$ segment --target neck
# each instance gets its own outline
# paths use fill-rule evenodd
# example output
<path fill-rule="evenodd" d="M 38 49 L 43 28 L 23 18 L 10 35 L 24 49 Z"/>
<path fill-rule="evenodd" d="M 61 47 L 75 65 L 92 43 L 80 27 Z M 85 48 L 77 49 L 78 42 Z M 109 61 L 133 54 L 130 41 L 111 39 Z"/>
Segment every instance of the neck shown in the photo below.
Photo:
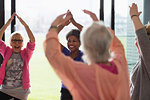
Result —
<path fill-rule="evenodd" d="M 69 56 L 74 59 L 75 58 L 78 56 L 79 52 L 79 50 L 75 50 L 77 51 L 71 52 Z"/>
<path fill-rule="evenodd" d="M 107 66 L 111 66 L 111 63 L 107 61 L 105 62 L 99 62 L 97 63 L 103 64 Z"/>

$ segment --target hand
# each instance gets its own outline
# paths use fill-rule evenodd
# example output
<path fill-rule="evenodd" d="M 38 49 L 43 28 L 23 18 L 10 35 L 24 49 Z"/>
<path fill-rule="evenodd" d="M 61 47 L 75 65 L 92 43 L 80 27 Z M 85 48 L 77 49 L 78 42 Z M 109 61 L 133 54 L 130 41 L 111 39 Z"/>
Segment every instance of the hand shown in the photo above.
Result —
<path fill-rule="evenodd" d="M 13 20 L 15 15 L 17 14 L 15 13 L 13 13 L 10 19 Z"/>
<path fill-rule="evenodd" d="M 12 20 L 14 19 L 15 13 L 13 13 L 11 17 L 8 21 L 8 24 L 11 24 Z"/>
<path fill-rule="evenodd" d="M 67 13 L 63 14 L 62 14 L 57 17 L 52 23 L 51 26 L 54 26 L 65 25 L 63 24 L 70 20 L 71 16 L 67 16 L 64 18 L 63 18 Z"/>
<path fill-rule="evenodd" d="M 61 24 L 64 26 L 66 26 L 70 24 L 72 18 L 68 19 L 70 20 L 65 20 L 67 21 Z M 68 10 L 66 14 L 66 17 L 64 18 L 67 18 L 67 16 L 72 16 L 71 12 Z"/>
<path fill-rule="evenodd" d="M 72 16 L 71 17 L 69 21 L 72 23 L 76 22 L 75 21 L 71 12 L 68 10 L 67 13 L 68 16 Z"/>
<path fill-rule="evenodd" d="M 139 16 L 142 12 L 138 12 L 138 9 L 137 4 L 133 3 L 132 2 L 132 6 L 129 6 L 130 10 L 130 16 L 135 15 Z"/>
<path fill-rule="evenodd" d="M 28 26 L 21 17 L 16 14 L 15 14 L 21 23 L 22 25 L 27 26 Z"/>
<path fill-rule="evenodd" d="M 90 16 L 93 20 L 94 21 L 98 21 L 98 19 L 95 13 L 92 12 L 87 10 L 83 10 L 83 12 L 89 15 L 90 15 Z"/>

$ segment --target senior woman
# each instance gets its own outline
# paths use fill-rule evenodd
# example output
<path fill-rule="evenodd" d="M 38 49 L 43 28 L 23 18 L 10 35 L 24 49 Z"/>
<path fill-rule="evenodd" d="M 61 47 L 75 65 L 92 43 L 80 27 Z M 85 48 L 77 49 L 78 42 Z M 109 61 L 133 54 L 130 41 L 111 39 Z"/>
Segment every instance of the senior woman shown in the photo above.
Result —
<path fill-rule="evenodd" d="M 125 52 L 123 47 L 121 43 L 113 33 L 112 35 L 111 29 L 106 28 L 104 24 L 100 21 L 99 22 L 95 14 L 89 11 L 85 10 L 84 9 L 84 13 L 90 15 L 94 22 L 84 31 L 82 36 L 81 37 L 81 45 L 83 45 L 84 58 L 87 60 L 88 64 L 87 64 L 80 62 L 73 61 L 70 57 L 67 57 L 61 53 L 60 42 L 59 44 L 57 27 L 58 25 L 63 23 L 70 19 L 70 16 L 69 16 L 65 18 L 63 17 L 67 14 L 63 14 L 57 17 L 51 25 L 51 27 L 46 37 L 45 43 L 44 44 L 45 54 L 50 64 L 56 73 L 60 78 L 71 93 L 73 97 L 73 100 L 130 100 L 129 91 L 129 84 L 128 67 L 127 62 L 125 56 Z M 113 53 L 113 56 L 111 56 L 111 53 Z"/>

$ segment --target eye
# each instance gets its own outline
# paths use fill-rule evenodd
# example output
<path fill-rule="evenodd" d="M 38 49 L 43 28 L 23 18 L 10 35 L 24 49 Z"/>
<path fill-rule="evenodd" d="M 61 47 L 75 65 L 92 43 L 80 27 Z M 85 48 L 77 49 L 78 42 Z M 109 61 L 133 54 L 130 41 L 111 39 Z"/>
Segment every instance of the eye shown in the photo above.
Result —
<path fill-rule="evenodd" d="M 12 39 L 11 41 L 14 43 L 19 42 L 17 43 L 22 43 L 24 41 L 20 39 Z"/>
<path fill-rule="evenodd" d="M 71 42 L 71 40 L 68 40 L 68 42 Z"/>
<path fill-rule="evenodd" d="M 76 42 L 76 40 L 73 40 L 73 42 Z"/>

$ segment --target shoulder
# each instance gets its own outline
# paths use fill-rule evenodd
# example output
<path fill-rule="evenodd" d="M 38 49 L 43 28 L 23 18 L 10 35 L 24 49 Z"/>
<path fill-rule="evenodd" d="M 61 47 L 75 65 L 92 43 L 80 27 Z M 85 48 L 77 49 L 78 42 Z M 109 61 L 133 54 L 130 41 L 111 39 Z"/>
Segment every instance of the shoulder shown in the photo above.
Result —
<path fill-rule="evenodd" d="M 67 56 L 69 56 L 70 52 L 65 46 L 62 51 L 62 53 L 66 55 Z"/>

